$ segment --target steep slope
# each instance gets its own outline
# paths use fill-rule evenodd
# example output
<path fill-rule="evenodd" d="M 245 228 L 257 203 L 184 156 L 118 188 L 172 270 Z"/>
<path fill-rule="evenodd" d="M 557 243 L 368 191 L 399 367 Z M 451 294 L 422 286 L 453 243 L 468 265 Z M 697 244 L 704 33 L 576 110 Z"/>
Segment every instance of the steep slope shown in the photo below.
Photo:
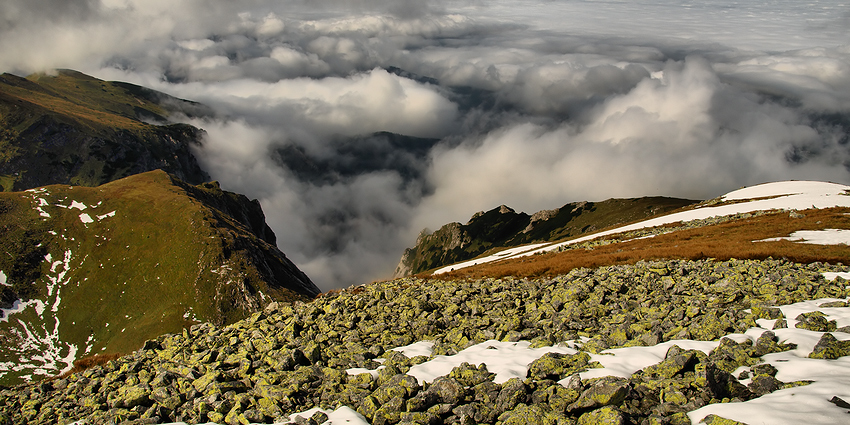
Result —
<path fill-rule="evenodd" d="M 200 168 L 191 152 L 191 146 L 200 142 L 203 131 L 188 125 L 170 123 L 167 118 L 174 113 L 193 115 L 210 113 L 202 105 L 179 99 L 141 87 L 126 83 L 103 81 L 71 70 L 59 70 L 56 75 L 35 74 L 25 78 L 9 74 L 0 75 L 0 184 L 4 191 L 21 190 L 53 184 L 67 184 L 94 186 L 134 174 L 161 168 L 192 184 L 209 180 L 208 175 Z"/>
<path fill-rule="evenodd" d="M 160 170 L 121 179 L 95 188 L 55 185 L 22 192 L 0 193 L 0 248 L 5 254 L 0 259 L 0 278 L 3 306 L 0 333 L 5 349 L 0 354 L 0 382 L 9 383 L 67 370 L 75 359 L 96 353 L 124 353 L 140 348 L 145 340 L 202 321 L 221 325 L 241 319 L 272 301 L 309 300 L 321 291 L 276 248 L 272 231 L 266 226 L 259 204 L 242 196 L 222 191 L 215 182 L 191 186 Z"/>
<path fill-rule="evenodd" d="M 540 211 L 530 216 L 525 213 L 518 213 L 504 205 L 486 212 L 476 213 L 466 224 L 450 223 L 431 233 L 423 231 L 417 239 L 415 246 L 405 251 L 395 271 L 395 277 L 403 277 L 474 258 L 494 248 L 503 248 L 538 242 L 552 242 L 596 231 L 608 227 L 643 219 L 694 204 L 699 201 L 662 197 L 646 197 L 626 199 L 611 199 L 599 202 L 581 202 L 567 204 L 557 209 Z"/>

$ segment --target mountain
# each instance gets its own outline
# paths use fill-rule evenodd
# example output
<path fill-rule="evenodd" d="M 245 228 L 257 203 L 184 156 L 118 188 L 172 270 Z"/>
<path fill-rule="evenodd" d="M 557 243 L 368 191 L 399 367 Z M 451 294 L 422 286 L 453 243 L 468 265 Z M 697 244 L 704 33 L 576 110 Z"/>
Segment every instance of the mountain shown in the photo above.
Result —
<path fill-rule="evenodd" d="M 514 258 L 465 267 L 450 273 L 372 283 L 329 292 L 306 303 L 272 303 L 250 317 L 227 326 L 205 323 L 150 339 L 133 353 L 116 359 L 93 358 L 78 371 L 52 380 L 0 389 L 0 423 L 195 423 L 506 424 L 829 424 L 845 422 L 850 396 L 847 361 L 850 357 L 850 265 L 850 186 L 819 182 L 783 182 L 742 189 L 688 209 L 558 243 L 513 248 Z M 75 196 L 64 199 L 63 206 L 93 202 Z M 588 255 L 600 262 L 579 264 L 569 259 Z M 90 223 L 89 233 L 121 215 Z M 549 253 L 522 256 L 544 247 Z M 105 202 L 90 210 L 110 210 Z"/>
<path fill-rule="evenodd" d="M 0 351 L 0 382 L 8 384 L 56 374 L 71 367 L 75 359 L 101 353 L 128 353 L 141 347 L 144 341 L 203 321 L 225 326 L 262 309 L 270 301 L 308 301 L 321 291 L 277 249 L 273 232 L 267 226 L 259 203 L 238 194 L 222 191 L 216 182 L 190 185 L 163 171 L 150 171 L 94 187 L 53 185 L 21 192 L 0 192 L 0 283 L 2 316 L 0 320 L 0 335 L 5 350 Z"/>
<path fill-rule="evenodd" d="M 204 131 L 188 125 L 171 123 L 168 118 L 172 115 L 202 116 L 210 113 L 209 108 L 129 83 L 103 81 L 72 70 L 58 70 L 55 75 L 35 74 L 22 78 L 8 73 L 0 75 L 0 184 L 4 191 L 17 191 L 53 184 L 95 186 L 127 176 L 160 168 L 194 185 L 210 179 L 199 166 L 190 149 L 199 143 Z"/>
<path fill-rule="evenodd" d="M 404 277 L 474 258 L 496 248 L 503 248 L 538 242 L 552 242 L 592 232 L 615 225 L 636 221 L 694 204 L 699 201 L 662 197 L 646 197 L 626 199 L 611 199 L 599 202 L 580 202 L 567 204 L 557 209 L 540 211 L 532 215 L 516 211 L 504 205 L 485 212 L 476 213 L 466 224 L 452 223 L 445 225 L 433 233 L 425 230 L 418 237 L 415 246 L 405 250 L 395 272 L 395 277 Z"/>

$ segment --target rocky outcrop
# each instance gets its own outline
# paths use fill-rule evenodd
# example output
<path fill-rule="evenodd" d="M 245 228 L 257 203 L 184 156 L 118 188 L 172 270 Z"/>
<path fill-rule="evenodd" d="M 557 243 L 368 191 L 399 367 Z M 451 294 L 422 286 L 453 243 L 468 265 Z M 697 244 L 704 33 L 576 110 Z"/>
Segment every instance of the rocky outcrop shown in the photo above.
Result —
<path fill-rule="evenodd" d="M 538 280 L 490 279 L 475 281 L 399 280 L 369 284 L 327 294 L 310 303 L 274 304 L 244 320 L 222 328 L 206 323 L 144 342 L 133 354 L 60 379 L 0 391 L 0 423 L 66 423 L 83 419 L 90 423 L 133 421 L 137 423 L 182 422 L 223 424 L 288 422 L 288 415 L 315 407 L 351 406 L 373 424 L 417 423 L 586 424 L 690 424 L 686 412 L 707 404 L 749 400 L 780 389 L 806 385 L 807 381 L 784 382 L 776 379 L 777 369 L 763 363 L 760 356 L 795 348 L 779 342 L 773 332 L 765 330 L 757 340 L 740 343 L 724 337 L 710 353 L 671 346 L 662 360 L 625 378 L 609 377 L 582 379 L 575 374 L 598 366 L 588 355 L 609 347 L 640 346 L 681 338 L 710 340 L 754 326 L 756 319 L 781 316 L 781 311 L 769 308 L 760 286 L 768 280 L 778 287 L 769 300 L 790 303 L 821 297 L 846 298 L 845 281 L 826 282 L 820 273 L 847 269 L 820 264 L 801 265 L 782 261 L 703 261 L 641 262 L 635 265 L 577 269 L 567 275 Z M 425 383 L 408 374 L 413 366 L 429 360 L 428 356 L 409 357 L 389 349 L 422 340 L 436 341 L 431 359 L 492 339 L 507 341 L 529 340 L 533 348 L 582 339 L 577 354 L 548 354 L 531 363 L 526 377 L 497 383 L 486 365 L 461 364 L 446 375 Z M 346 372 L 350 368 L 378 369 L 376 376 Z M 713 415 L 705 422 L 729 423 Z M 819 346 L 836 346 L 828 340 Z"/>
<path fill-rule="evenodd" d="M 530 216 L 503 205 L 486 212 L 475 213 L 466 224 L 450 223 L 432 233 L 425 231 L 418 236 L 415 246 L 405 250 L 395 271 L 394 278 L 408 276 L 455 263 L 472 259 L 496 248 L 504 248 L 538 242 L 552 242 L 593 232 L 608 227 L 647 218 L 692 204 L 697 201 L 660 197 L 647 197 L 632 199 L 611 199 L 600 202 L 581 202 L 566 204 L 560 208 L 540 211 Z"/>

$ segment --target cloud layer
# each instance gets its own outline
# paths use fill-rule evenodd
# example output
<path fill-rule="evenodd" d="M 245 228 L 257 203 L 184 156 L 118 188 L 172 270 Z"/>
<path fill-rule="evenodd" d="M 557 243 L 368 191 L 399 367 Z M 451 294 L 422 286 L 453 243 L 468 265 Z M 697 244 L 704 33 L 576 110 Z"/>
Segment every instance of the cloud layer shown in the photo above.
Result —
<path fill-rule="evenodd" d="M 725 1 L 691 4 L 644 0 L 632 2 L 405 1 L 373 0 L 351 1 L 101 0 L 7 0 L 0 7 L 0 69 L 20 74 L 56 68 L 74 68 L 105 79 L 129 81 L 207 104 L 217 112 L 215 118 L 185 120 L 206 129 L 209 137 L 196 153 L 207 171 L 226 188 L 259 198 L 283 251 L 325 290 L 389 277 L 404 248 L 412 245 L 419 230 L 466 219 L 474 212 L 505 204 L 528 213 L 574 201 L 652 195 L 709 198 L 744 185 L 782 179 L 816 179 L 850 184 L 850 6 L 825 1 L 777 3 L 771 10 Z"/>

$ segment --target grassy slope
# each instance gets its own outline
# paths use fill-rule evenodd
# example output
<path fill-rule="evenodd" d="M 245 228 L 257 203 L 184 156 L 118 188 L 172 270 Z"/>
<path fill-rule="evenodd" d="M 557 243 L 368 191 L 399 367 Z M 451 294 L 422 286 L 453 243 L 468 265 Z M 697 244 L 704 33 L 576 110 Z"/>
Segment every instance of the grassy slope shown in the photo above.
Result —
<path fill-rule="evenodd" d="M 146 121 L 166 123 L 166 117 L 176 110 L 201 108 L 191 102 L 171 98 L 163 94 L 125 83 L 103 81 L 74 71 L 62 70 L 55 75 L 36 74 L 23 78 L 8 74 L 0 75 L 0 152 L 0 186 L 6 191 L 39 186 L 26 183 L 33 180 L 43 184 L 48 177 L 40 174 L 52 173 L 57 179 L 62 174 L 68 174 L 68 183 L 93 186 L 138 172 L 138 157 L 148 157 L 147 162 L 158 161 L 171 172 L 179 172 L 181 167 L 175 167 L 174 150 L 184 151 L 185 147 L 176 142 L 196 139 L 198 130 L 182 124 L 152 125 Z"/>
<path fill-rule="evenodd" d="M 50 308 L 57 300 L 57 290 L 48 295 L 49 280 L 59 278 L 65 264 L 54 266 L 42 258 L 49 253 L 54 261 L 63 260 L 70 251 L 69 269 L 59 280 L 58 334 L 62 342 L 76 345 L 79 350 L 77 357 L 97 352 L 128 352 L 139 348 L 144 340 L 169 332 L 175 332 L 197 320 L 224 324 L 245 317 L 249 310 L 261 307 L 263 295 L 286 301 L 306 299 L 290 290 L 271 288 L 257 264 L 257 256 L 239 247 L 237 241 L 243 240 L 268 250 L 275 249 L 252 234 L 243 226 L 192 198 L 164 172 L 151 172 L 116 181 L 96 188 L 60 186 L 48 186 L 45 192 L 0 193 L 0 204 L 7 213 L 0 213 L 0 247 L 22 259 L 30 259 L 29 266 L 36 266 L 37 272 L 8 258 L 0 258 L 0 269 L 6 273 L 16 292 L 44 301 L 48 307 L 42 318 L 31 308 L 13 316 L 14 320 L 0 324 L 0 332 L 6 344 L 15 343 L 16 319 L 29 320 L 31 329 L 44 327 L 43 335 L 51 334 L 54 323 Z M 34 208 L 42 198 L 50 205 L 41 208 L 52 216 L 43 219 Z M 90 207 L 84 210 L 61 208 L 54 205 L 70 205 L 74 200 Z M 19 354 L 2 352 L 0 361 L 18 361 Z M 86 213 L 94 219 L 93 223 L 82 223 L 80 213 Z M 86 352 L 87 338 L 94 337 L 90 351 Z M 60 356 L 68 352 L 67 345 L 62 345 Z M 97 218 L 113 211 L 113 217 Z M 16 374 L 9 374 L 4 380 L 8 382 Z"/>

